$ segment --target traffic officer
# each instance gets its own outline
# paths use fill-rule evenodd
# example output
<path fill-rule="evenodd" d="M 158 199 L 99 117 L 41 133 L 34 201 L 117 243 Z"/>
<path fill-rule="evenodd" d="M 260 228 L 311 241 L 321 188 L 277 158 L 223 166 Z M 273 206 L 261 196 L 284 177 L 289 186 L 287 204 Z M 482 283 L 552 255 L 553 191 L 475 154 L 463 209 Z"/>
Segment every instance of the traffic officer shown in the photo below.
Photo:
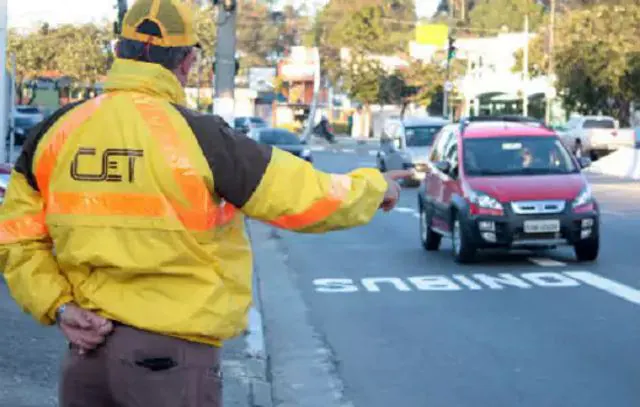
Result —
<path fill-rule="evenodd" d="M 29 136 L 15 165 L 0 216 L 0 265 L 9 288 L 17 303 L 43 325 L 58 325 L 70 344 L 64 363 L 60 387 L 60 407 L 221 406 L 220 346 L 244 331 L 251 302 L 252 260 L 243 215 L 299 233 L 318 233 L 354 227 L 369 222 L 379 208 L 390 210 L 398 200 L 399 188 L 395 180 L 411 175 L 405 171 L 383 174 L 369 167 L 346 174 L 328 174 L 282 150 L 259 144 L 233 131 L 220 117 L 202 114 L 186 108 L 184 86 L 199 54 L 192 11 L 177 0 L 137 0 L 125 17 L 116 60 L 108 74 L 104 95 L 65 106 L 36 127 Z"/>

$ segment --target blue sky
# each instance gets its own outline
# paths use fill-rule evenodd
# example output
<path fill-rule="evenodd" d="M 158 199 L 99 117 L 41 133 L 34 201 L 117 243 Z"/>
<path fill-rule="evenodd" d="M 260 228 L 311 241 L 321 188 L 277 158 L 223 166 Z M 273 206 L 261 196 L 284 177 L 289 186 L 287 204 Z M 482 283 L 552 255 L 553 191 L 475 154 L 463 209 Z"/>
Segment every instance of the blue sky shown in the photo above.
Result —
<path fill-rule="evenodd" d="M 116 14 L 115 8 L 116 0 L 9 0 L 9 27 L 30 27 L 42 20 L 54 24 L 83 22 L 92 21 L 100 21 L 104 19 L 114 19 Z M 428 16 L 432 15 L 438 5 L 438 0 L 416 0 L 419 15 Z M 295 3 L 304 1 L 308 4 L 309 0 L 282 0 L 286 2 L 291 1 Z M 311 0 L 318 5 L 327 0 Z M 130 5 L 134 0 L 129 0 Z"/>

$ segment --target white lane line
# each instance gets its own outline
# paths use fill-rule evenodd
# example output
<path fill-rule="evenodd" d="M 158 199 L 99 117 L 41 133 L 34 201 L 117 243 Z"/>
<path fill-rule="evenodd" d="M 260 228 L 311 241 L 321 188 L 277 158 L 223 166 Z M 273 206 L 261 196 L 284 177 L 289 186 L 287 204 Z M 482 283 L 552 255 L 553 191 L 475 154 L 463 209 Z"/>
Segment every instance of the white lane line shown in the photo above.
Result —
<path fill-rule="evenodd" d="M 355 153 L 355 150 L 353 149 L 342 149 L 341 152 L 344 153 Z"/>
<path fill-rule="evenodd" d="M 370 151 L 367 153 L 371 156 L 375 156 L 379 153 L 376 151 Z"/>
<path fill-rule="evenodd" d="M 584 271 L 576 271 L 574 272 L 565 272 L 564 274 L 574 279 L 618 297 L 640 306 L 640 290 L 631 287 L 590 272 Z"/>
<path fill-rule="evenodd" d="M 560 267 L 567 266 L 567 264 L 566 263 L 547 258 L 531 257 L 528 260 L 535 264 L 542 267 Z"/>
<path fill-rule="evenodd" d="M 412 216 L 418 219 L 420 218 L 420 214 L 416 212 L 415 212 L 411 214 L 413 215 Z"/>
<path fill-rule="evenodd" d="M 397 207 L 393 210 L 400 213 L 408 213 L 413 214 L 417 212 L 414 209 L 410 208 L 401 207 Z"/>

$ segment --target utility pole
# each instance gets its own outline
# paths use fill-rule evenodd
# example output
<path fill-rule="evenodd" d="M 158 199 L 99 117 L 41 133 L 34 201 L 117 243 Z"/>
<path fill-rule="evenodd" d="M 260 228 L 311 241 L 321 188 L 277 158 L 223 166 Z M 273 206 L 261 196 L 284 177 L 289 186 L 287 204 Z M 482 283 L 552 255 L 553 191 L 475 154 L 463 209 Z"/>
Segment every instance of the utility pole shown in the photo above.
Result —
<path fill-rule="evenodd" d="M 455 38 L 449 33 L 448 42 L 447 54 L 446 71 L 446 78 L 443 90 L 443 117 L 448 119 L 449 115 L 449 93 L 453 90 L 453 86 L 450 80 L 451 62 L 455 57 L 456 51 L 455 42 Z"/>
<path fill-rule="evenodd" d="M 235 100 L 235 77 L 237 72 L 236 49 L 237 40 L 236 35 L 237 5 L 235 0 L 214 0 L 214 4 L 219 5 L 217 33 L 217 44 L 215 53 L 214 68 L 215 75 L 214 80 L 215 92 L 214 113 L 220 116 L 232 126 L 234 122 Z"/>
<path fill-rule="evenodd" d="M 525 36 L 525 40 L 523 60 L 523 79 L 522 83 L 523 101 L 523 116 L 528 116 L 528 111 L 529 97 L 528 93 L 529 77 L 529 19 L 528 15 L 525 15 L 524 26 Z"/>
<path fill-rule="evenodd" d="M 127 0 L 117 0 L 118 14 L 118 33 L 122 32 L 123 21 L 128 8 Z"/>
<path fill-rule="evenodd" d="M 0 67 L 2 74 L 0 80 L 0 137 L 2 141 L 0 144 L 0 157 L 3 163 L 7 161 L 7 154 L 6 150 L 8 130 L 8 123 L 10 115 L 8 103 L 9 99 L 8 84 L 10 81 L 7 74 L 7 40 L 8 32 L 7 28 L 8 20 L 8 0 L 0 0 Z"/>
<path fill-rule="evenodd" d="M 16 96 L 17 91 L 16 87 L 17 83 L 16 79 L 17 77 L 17 71 L 16 54 L 12 52 L 11 57 L 11 72 L 10 87 L 11 85 L 10 93 L 11 97 L 10 98 L 9 106 L 11 112 L 14 112 L 16 104 Z M 9 161 L 13 163 L 14 161 L 15 133 L 15 116 L 11 113 L 10 120 L 10 139 L 9 143 L 10 149 L 8 153 L 7 153 Z"/>
<path fill-rule="evenodd" d="M 555 86 L 555 82 L 553 80 L 555 73 L 554 49 L 555 47 L 555 28 L 556 6 L 556 0 L 551 0 L 550 5 L 550 15 L 548 32 L 549 44 L 548 52 L 549 62 L 548 74 L 547 74 L 549 81 L 552 86 Z M 552 117 L 551 118 L 552 103 L 552 99 L 548 94 L 545 99 L 546 100 L 545 115 L 545 120 L 547 124 L 550 124 Z"/>

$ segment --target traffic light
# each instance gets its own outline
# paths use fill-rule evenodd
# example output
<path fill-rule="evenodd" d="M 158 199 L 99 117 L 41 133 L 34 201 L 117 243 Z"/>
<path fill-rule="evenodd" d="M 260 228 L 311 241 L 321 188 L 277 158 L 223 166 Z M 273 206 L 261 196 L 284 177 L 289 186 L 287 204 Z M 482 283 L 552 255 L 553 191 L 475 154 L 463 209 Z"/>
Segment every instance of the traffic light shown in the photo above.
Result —
<path fill-rule="evenodd" d="M 448 36 L 448 50 L 447 59 L 450 60 L 454 59 L 456 55 L 457 48 L 455 47 L 455 43 L 456 39 L 450 36 L 449 38 Z"/>

